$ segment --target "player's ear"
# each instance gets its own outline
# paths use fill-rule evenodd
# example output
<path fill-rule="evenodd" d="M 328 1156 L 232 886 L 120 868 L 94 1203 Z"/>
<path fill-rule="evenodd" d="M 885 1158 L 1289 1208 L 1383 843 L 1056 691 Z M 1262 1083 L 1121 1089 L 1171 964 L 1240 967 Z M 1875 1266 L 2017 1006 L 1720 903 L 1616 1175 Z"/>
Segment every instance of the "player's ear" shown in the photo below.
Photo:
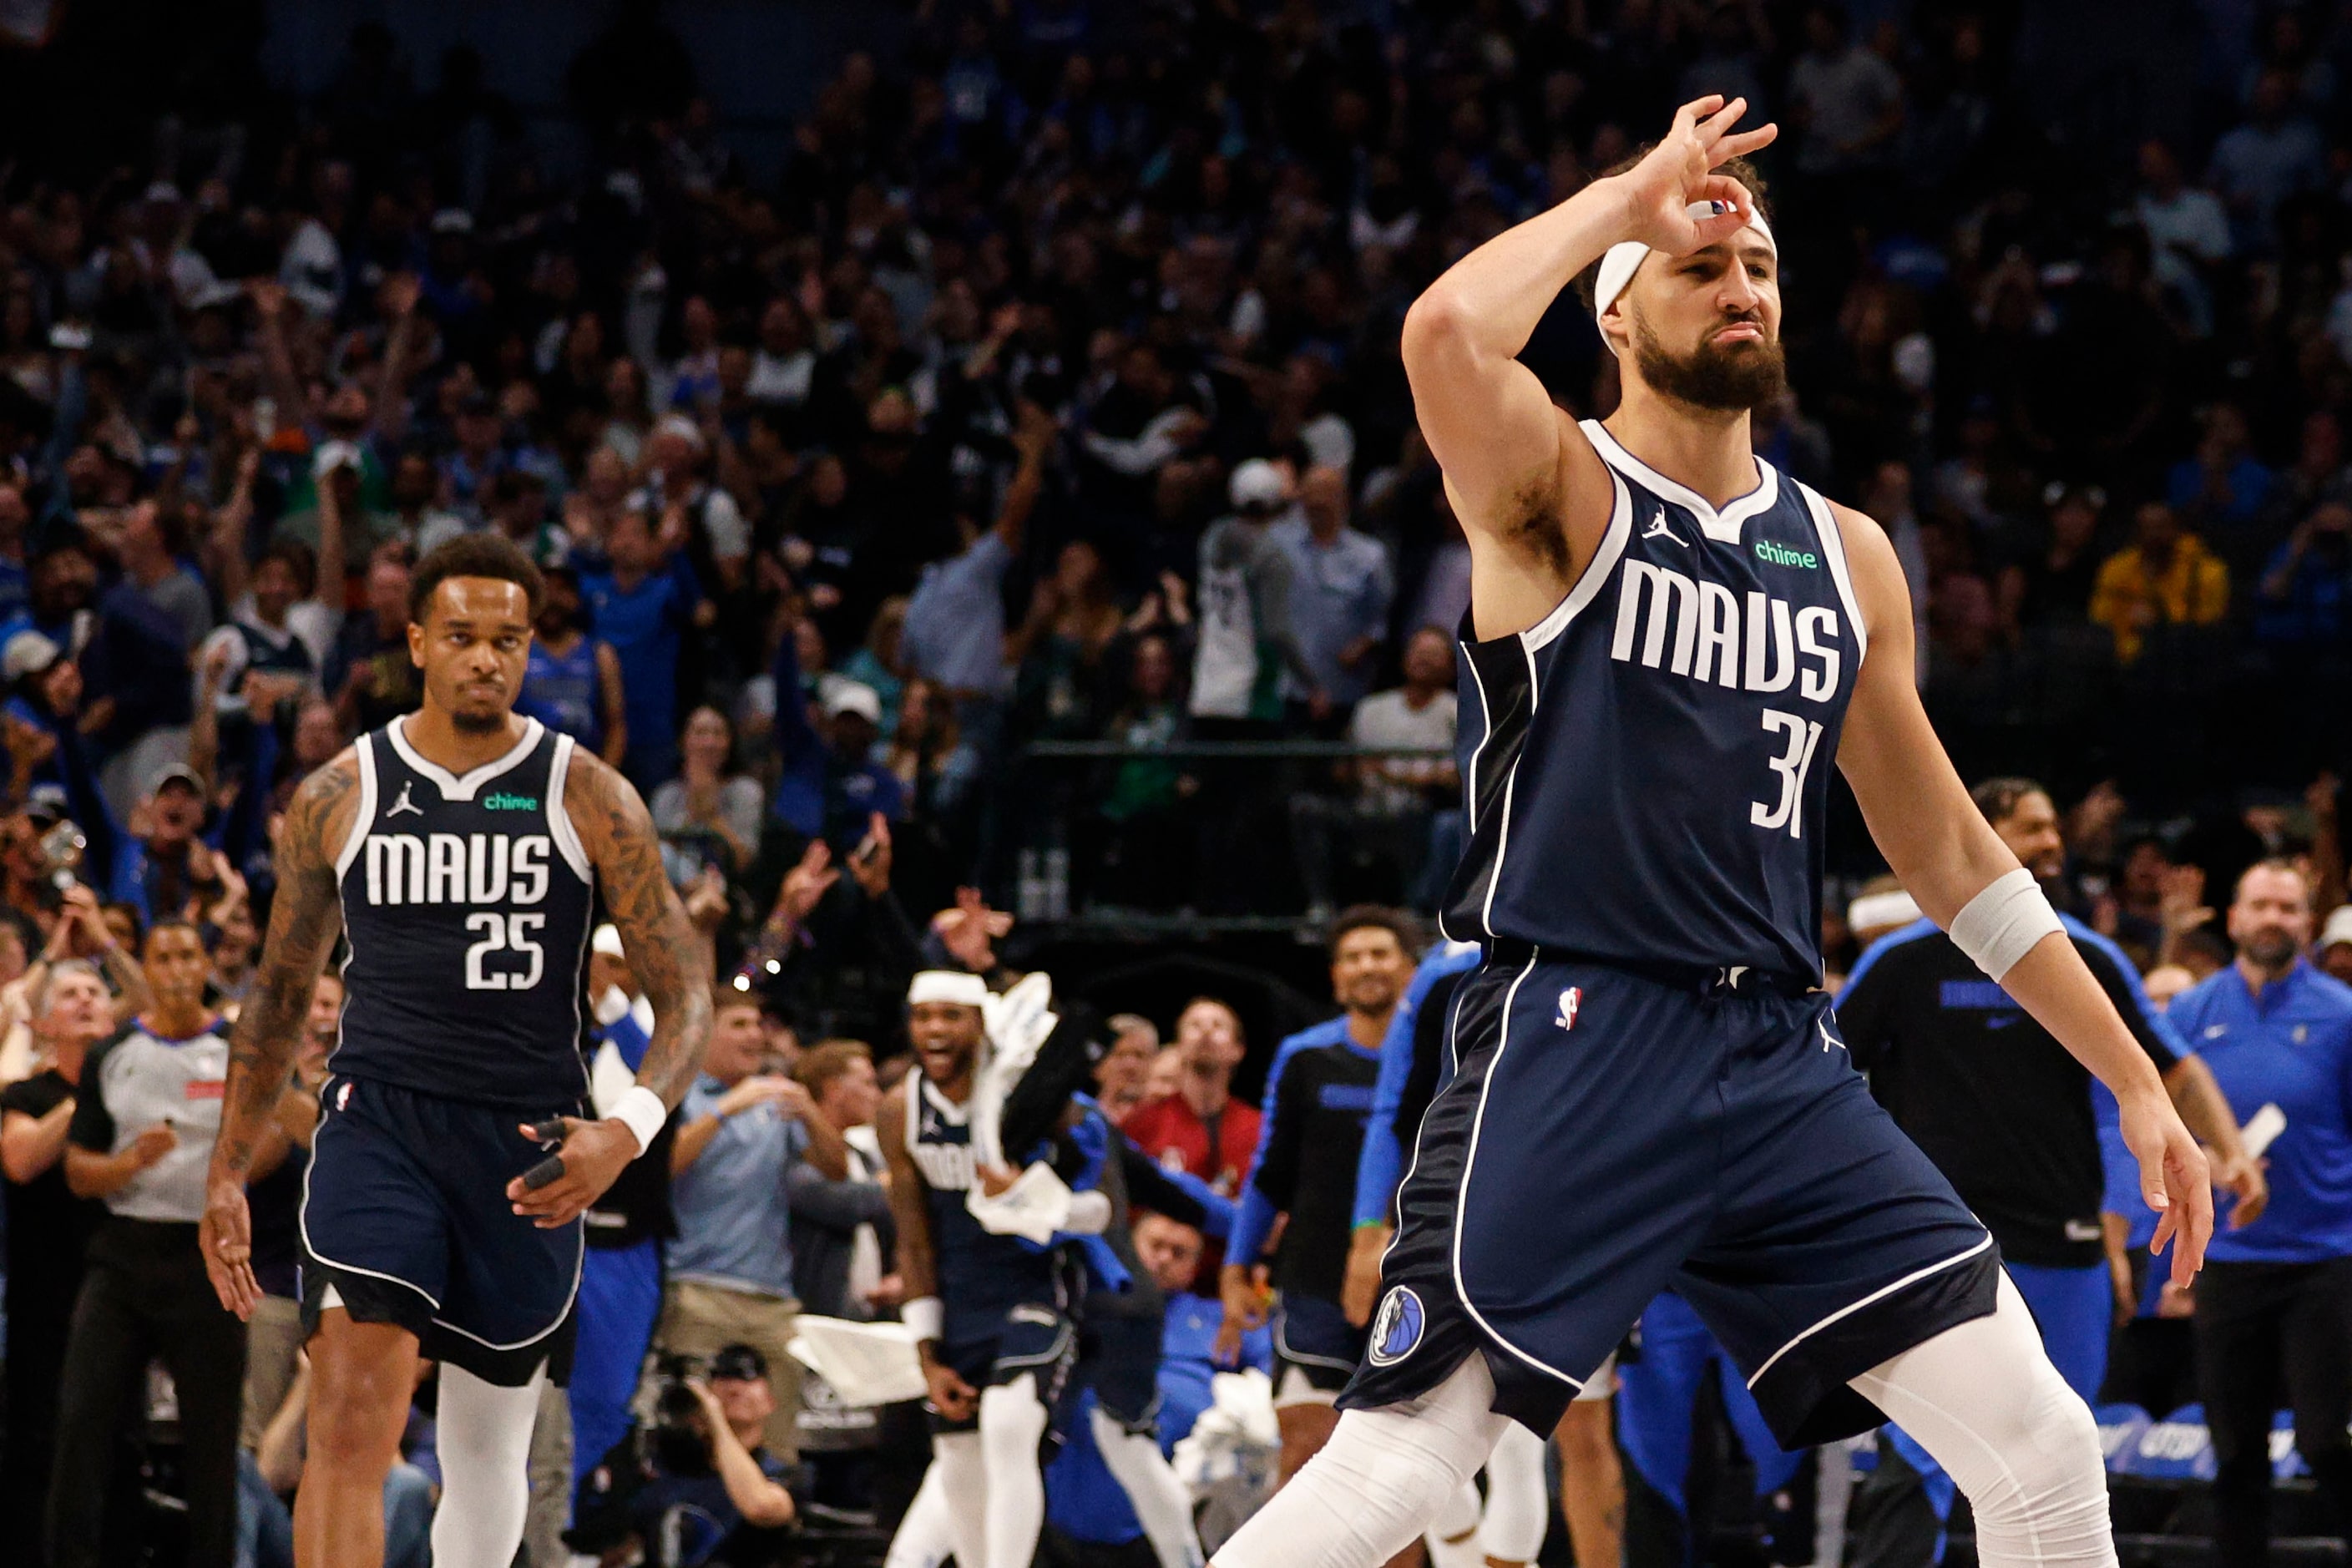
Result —
<path fill-rule="evenodd" d="M 413 666 L 421 669 L 425 665 L 425 629 L 420 623 L 411 619 L 405 629 L 408 647 Z"/>

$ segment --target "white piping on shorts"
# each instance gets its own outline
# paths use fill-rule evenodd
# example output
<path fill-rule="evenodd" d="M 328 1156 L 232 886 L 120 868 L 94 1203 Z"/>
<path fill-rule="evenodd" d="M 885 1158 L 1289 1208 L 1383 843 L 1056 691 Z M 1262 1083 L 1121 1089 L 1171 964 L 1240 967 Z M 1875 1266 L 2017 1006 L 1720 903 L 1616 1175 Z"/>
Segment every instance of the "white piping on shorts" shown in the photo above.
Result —
<path fill-rule="evenodd" d="M 1581 1392 L 1585 1381 L 1550 1366 L 1509 1342 L 1485 1319 L 1470 1298 L 1462 1272 L 1463 1215 L 1466 1209 L 1466 1194 L 1473 1174 L 1484 1115 L 1494 1079 L 1507 1047 L 1511 1011 L 1517 991 L 1537 963 L 1540 952 L 1533 952 L 1507 991 L 1503 1001 L 1496 1053 L 1486 1070 L 1465 1160 L 1465 1169 L 1457 1193 L 1456 1210 L 1451 1263 L 1456 1294 L 1469 1316 L 1488 1337 L 1530 1366 L 1568 1384 L 1571 1389 Z"/>
<path fill-rule="evenodd" d="M 1993 1243 L 1990 1232 L 1978 1244 L 1961 1253 L 1929 1265 L 1881 1288 L 1814 1322 L 1779 1349 L 1746 1382 L 1750 1391 L 1779 1360 L 1808 1337 L 1868 1306 L 1926 1278 L 1956 1266 L 1986 1251 Z"/>

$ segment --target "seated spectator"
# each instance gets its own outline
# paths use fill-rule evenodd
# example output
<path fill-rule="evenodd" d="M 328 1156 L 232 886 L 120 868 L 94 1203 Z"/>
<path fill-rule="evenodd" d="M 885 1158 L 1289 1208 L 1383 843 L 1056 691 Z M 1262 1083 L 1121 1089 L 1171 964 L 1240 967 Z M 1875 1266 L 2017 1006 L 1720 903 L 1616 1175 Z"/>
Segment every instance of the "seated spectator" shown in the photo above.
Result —
<path fill-rule="evenodd" d="M 2254 639 L 2282 651 L 2313 657 L 2342 653 L 2352 630 L 2352 503 L 2331 500 L 2315 508 L 2266 561 L 2257 587 L 2252 624 Z"/>
<path fill-rule="evenodd" d="M 2245 412 L 2236 403 L 2221 402 L 2205 410 L 2200 441 L 2194 453 L 2173 465 L 2167 479 L 2167 500 L 2182 519 L 2184 525 L 2220 542 L 2236 540 L 2262 514 L 2276 479 L 2272 470 L 2253 455 Z"/>
<path fill-rule="evenodd" d="M 2134 543 L 2108 557 L 2099 569 L 2089 608 L 2089 618 L 2113 635 L 2117 660 L 2127 666 L 2138 658 L 2151 632 L 2167 627 L 2212 626 L 2229 610 L 2230 594 L 2227 569 L 2197 535 L 2184 530 L 2172 508 L 2162 501 L 2144 502 L 2135 513 Z"/>
<path fill-rule="evenodd" d="M 2229 258 L 2232 243 L 2227 214 L 2221 201 L 2211 192 L 2188 184 L 2177 152 L 2163 140 L 2151 138 L 2141 144 L 2138 154 L 2139 192 L 2131 209 L 2151 245 L 2153 275 L 2158 285 L 2179 301 L 2184 323 L 2192 337 L 2208 337 L 2213 329 L 2212 293 L 2206 271 Z"/>
<path fill-rule="evenodd" d="M 823 837 L 845 852 L 865 834 L 870 816 L 878 813 L 887 820 L 903 820 L 906 800 L 897 774 L 871 758 L 879 730 L 880 702 L 871 689 L 852 681 L 837 681 L 824 699 L 824 730 L 813 722 L 803 699 L 798 638 L 789 633 L 780 640 L 772 678 L 776 694 L 775 742 L 783 773 L 770 808 L 774 817 L 806 837 Z"/>
<path fill-rule="evenodd" d="M 1148 631 L 1129 645 L 1128 699 L 1106 727 L 1105 737 L 1133 752 L 1112 765 L 1108 783 L 1096 793 L 1096 810 L 1108 826 L 1096 875 L 1099 894 L 1108 901 L 1146 910 L 1178 904 L 1189 889 L 1187 834 L 1180 818 L 1200 783 L 1177 759 L 1149 754 L 1175 746 L 1189 736 L 1190 723 L 1181 705 L 1176 655 L 1168 636 Z"/>
<path fill-rule="evenodd" d="M 898 782 L 910 819 L 933 822 L 958 816 L 981 778 L 982 764 L 977 749 L 963 739 L 953 705 L 940 688 L 919 677 L 904 684 L 898 724 L 894 733 L 877 742 L 875 756 Z"/>
<path fill-rule="evenodd" d="M 1298 484 L 1298 515 L 1284 517 L 1268 531 L 1289 555 L 1291 565 L 1290 611 L 1299 641 L 1331 708 L 1327 722 L 1335 729 L 1370 689 L 1394 595 L 1393 574 L 1385 544 L 1349 526 L 1349 499 L 1346 468 L 1327 464 L 1309 468 Z"/>
<path fill-rule="evenodd" d="M 759 782 L 732 768 L 733 728 L 723 713 L 706 704 L 690 713 L 680 737 L 681 773 L 656 789 L 648 804 L 654 825 L 665 840 L 665 855 L 680 857 L 672 868 L 673 880 L 681 880 L 688 861 L 693 870 L 714 865 L 730 878 L 747 868 L 757 847 L 764 812 Z"/>
<path fill-rule="evenodd" d="M 2296 106 L 2294 79 L 2284 70 L 2265 69 L 2257 79 L 2248 103 L 2246 120 L 2221 136 L 2212 147 L 2209 181 L 2229 209 L 2236 249 L 2268 254 L 2275 242 L 2273 218 L 2280 205 L 2296 195 L 2319 188 L 2326 179 L 2326 148 L 2321 135 Z"/>
<path fill-rule="evenodd" d="M 748 1342 L 723 1346 L 709 1362 L 707 1374 L 673 1365 L 662 1372 L 652 1424 L 633 1429 L 588 1475 L 581 1486 L 566 1542 L 575 1549 L 639 1561 L 648 1568 L 767 1568 L 782 1561 L 789 1543 L 780 1534 L 796 1517 L 795 1502 L 783 1482 L 793 1461 L 761 1440 L 774 1430 L 776 1415 L 770 1357 Z"/>
<path fill-rule="evenodd" d="M 870 622 L 864 641 L 840 662 L 840 674 L 875 689 L 881 705 L 883 739 L 887 742 L 896 737 L 902 692 L 907 677 L 904 662 L 904 640 L 911 600 L 907 595 L 893 595 L 882 601 Z"/>
<path fill-rule="evenodd" d="M 307 1426 L 311 1374 L 307 1357 L 295 1363 L 280 1400 L 264 1414 L 260 1437 L 238 1457 L 241 1535 L 237 1568 L 295 1568 L 293 1504 L 307 1454 Z M 412 1406 L 400 1440 L 400 1453 L 386 1474 L 383 1505 L 383 1568 L 429 1568 L 436 1481 L 415 1460 L 436 1457 L 419 1450 L 431 1427 Z M 429 1371 L 429 1362 L 418 1364 L 420 1379 Z"/>
<path fill-rule="evenodd" d="M 2042 491 L 2043 521 L 2029 534 L 1998 574 L 1997 603 L 2003 626 L 2011 629 L 2082 622 L 2088 613 L 2100 563 L 2096 542 L 2101 517 L 2107 502 L 2105 490 L 2097 487 L 2053 481 Z"/>

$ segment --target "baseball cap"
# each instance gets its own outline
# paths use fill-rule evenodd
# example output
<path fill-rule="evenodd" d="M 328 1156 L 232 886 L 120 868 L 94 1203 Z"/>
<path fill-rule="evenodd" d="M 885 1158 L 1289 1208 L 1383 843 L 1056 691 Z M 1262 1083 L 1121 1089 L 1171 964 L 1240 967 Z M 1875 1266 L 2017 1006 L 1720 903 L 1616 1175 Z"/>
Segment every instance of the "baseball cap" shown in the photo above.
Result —
<path fill-rule="evenodd" d="M 835 685 L 824 700 L 824 711 L 829 718 L 854 711 L 877 726 L 881 723 L 881 707 L 879 698 L 874 689 L 860 682 L 844 680 Z"/>
<path fill-rule="evenodd" d="M 709 1380 L 748 1381 L 765 1380 L 768 1369 L 766 1359 L 757 1348 L 747 1343 L 736 1342 L 723 1347 L 712 1358 L 709 1367 Z"/>
<path fill-rule="evenodd" d="M 471 214 L 463 208 L 446 207 L 434 213 L 429 222 L 430 232 L 436 235 L 449 235 L 470 236 L 474 231 L 474 223 Z"/>
<path fill-rule="evenodd" d="M 200 796 L 205 792 L 202 776 L 185 763 L 167 763 L 152 775 L 148 792 L 151 795 L 159 794 L 166 787 L 173 784 L 183 784 Z"/>
<path fill-rule="evenodd" d="M 1287 486 L 1281 470 L 1265 458 L 1252 458 L 1243 462 L 1234 470 L 1229 481 L 1229 500 L 1237 510 L 1280 507 L 1287 500 Z"/>
<path fill-rule="evenodd" d="M 15 633 L 0 649 L 0 679 L 12 682 L 47 670 L 58 658 L 62 651 L 57 642 L 39 631 L 28 628 Z"/>
<path fill-rule="evenodd" d="M 316 450 L 312 464 L 313 479 L 322 479 L 339 467 L 349 467 L 357 471 L 362 466 L 362 450 L 357 442 L 348 440 L 335 439 L 322 442 Z"/>
<path fill-rule="evenodd" d="M 2315 952 L 2340 943 L 2352 943 L 2352 904 L 2338 905 L 2326 917 L 2318 940 L 2315 946 Z"/>

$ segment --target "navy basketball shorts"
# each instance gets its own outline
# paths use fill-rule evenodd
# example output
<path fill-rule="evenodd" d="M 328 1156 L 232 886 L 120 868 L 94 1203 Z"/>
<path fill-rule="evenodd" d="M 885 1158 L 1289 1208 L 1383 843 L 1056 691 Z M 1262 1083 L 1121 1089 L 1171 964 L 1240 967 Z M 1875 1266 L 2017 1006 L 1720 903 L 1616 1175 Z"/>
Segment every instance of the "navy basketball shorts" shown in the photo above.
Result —
<path fill-rule="evenodd" d="M 1339 1302 L 1287 1289 L 1278 1296 L 1271 1322 L 1275 1371 L 1275 1403 L 1277 1408 L 1302 1404 L 1331 1404 L 1349 1383 L 1366 1352 L 1367 1331 L 1349 1322 Z"/>
<path fill-rule="evenodd" d="M 1103 1412 L 1129 1433 L 1156 1435 L 1160 1396 L 1158 1377 L 1165 1324 L 1165 1311 L 1125 1312 L 1095 1310 L 1089 1298 L 1074 1385 L 1092 1389 Z"/>
<path fill-rule="evenodd" d="M 1491 957 L 1458 989 L 1447 1030 L 1455 1072 L 1426 1113 L 1404 1183 L 1364 1365 L 1339 1401 L 1342 1408 L 1379 1407 L 1426 1394 L 1474 1352 L 1485 1355 L 1497 1389 L 1494 1408 L 1544 1436 L 1658 1292 L 1671 1288 L 1694 1309 L 1738 1367 L 1780 1443 L 1791 1450 L 1866 1430 L 1883 1419 L 1847 1381 L 1948 1328 L 1993 1312 L 2000 1260 L 1990 1234 L 1874 1100 L 1838 1038 L 1828 995 L 1785 988 L 1754 973 L 1674 983 L 1594 963 L 1548 958 L 1524 948 Z"/>
<path fill-rule="evenodd" d="M 304 1336 L 315 1334 L 329 1288 L 356 1321 L 394 1323 L 416 1334 L 423 1356 L 456 1364 L 495 1384 L 520 1387 L 547 1362 L 558 1384 L 568 1378 L 575 1300 L 583 1256 L 582 1224 L 544 1230 L 513 1211 L 506 1185 L 546 1156 L 520 1124 L 578 1110 L 571 1105 L 533 1113 L 442 1099 L 374 1081 L 331 1074 L 325 1087 L 300 1209 Z"/>
<path fill-rule="evenodd" d="M 1049 1411 L 1056 1409 L 1076 1358 L 1076 1331 L 1071 1317 L 1058 1301 L 1027 1300 L 961 1312 L 950 1301 L 938 1358 L 977 1392 L 1012 1384 L 1025 1374 L 1034 1376 L 1036 1395 Z M 930 1411 L 931 1429 L 938 1434 L 977 1430 L 977 1407 L 962 1420 L 950 1419 L 934 1407 Z"/>

